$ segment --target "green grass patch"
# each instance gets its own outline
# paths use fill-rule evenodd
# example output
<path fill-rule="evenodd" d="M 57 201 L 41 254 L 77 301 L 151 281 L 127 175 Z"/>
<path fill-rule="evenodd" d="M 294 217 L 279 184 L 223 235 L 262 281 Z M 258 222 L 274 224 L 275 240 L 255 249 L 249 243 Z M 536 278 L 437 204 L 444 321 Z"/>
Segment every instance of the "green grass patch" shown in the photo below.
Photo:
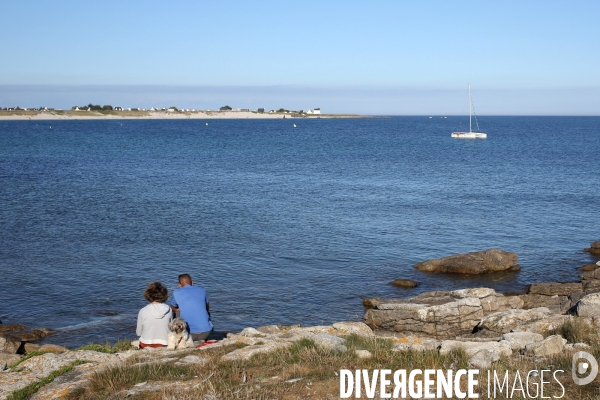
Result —
<path fill-rule="evenodd" d="M 108 341 L 104 344 L 96 343 L 90 343 L 86 345 L 80 347 L 76 350 L 87 350 L 111 354 L 124 351 L 136 349 L 131 345 L 131 340 L 127 339 L 122 339 L 111 345 Z"/>
<path fill-rule="evenodd" d="M 86 361 L 76 360 L 70 364 L 62 367 L 54 371 L 46 377 L 41 379 L 13 392 L 7 396 L 6 400 L 26 400 L 30 398 L 44 386 L 50 383 L 55 379 L 60 376 L 66 373 L 71 371 L 78 365 L 84 364 Z"/>

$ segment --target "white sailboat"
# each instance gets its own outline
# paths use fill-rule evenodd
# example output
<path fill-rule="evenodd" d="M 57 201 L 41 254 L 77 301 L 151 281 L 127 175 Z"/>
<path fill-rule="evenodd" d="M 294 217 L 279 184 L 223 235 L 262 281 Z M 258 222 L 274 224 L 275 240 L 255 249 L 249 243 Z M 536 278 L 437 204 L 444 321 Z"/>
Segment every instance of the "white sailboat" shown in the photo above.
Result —
<path fill-rule="evenodd" d="M 472 132 L 472 117 L 473 111 L 471 94 L 470 89 L 470 83 L 468 87 L 469 95 L 469 132 L 453 132 L 451 135 L 452 138 L 467 139 L 487 139 L 487 133 L 477 132 Z M 479 127 L 476 118 L 477 130 L 479 130 Z"/>

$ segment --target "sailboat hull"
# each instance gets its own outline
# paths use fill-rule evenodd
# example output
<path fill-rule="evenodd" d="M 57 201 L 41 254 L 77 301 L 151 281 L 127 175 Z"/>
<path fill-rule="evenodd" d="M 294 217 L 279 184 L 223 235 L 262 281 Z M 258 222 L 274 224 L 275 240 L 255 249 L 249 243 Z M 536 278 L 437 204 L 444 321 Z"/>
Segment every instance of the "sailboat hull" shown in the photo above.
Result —
<path fill-rule="evenodd" d="M 488 138 L 486 133 L 476 132 L 453 132 L 451 135 L 452 138 L 463 139 L 484 139 Z"/>

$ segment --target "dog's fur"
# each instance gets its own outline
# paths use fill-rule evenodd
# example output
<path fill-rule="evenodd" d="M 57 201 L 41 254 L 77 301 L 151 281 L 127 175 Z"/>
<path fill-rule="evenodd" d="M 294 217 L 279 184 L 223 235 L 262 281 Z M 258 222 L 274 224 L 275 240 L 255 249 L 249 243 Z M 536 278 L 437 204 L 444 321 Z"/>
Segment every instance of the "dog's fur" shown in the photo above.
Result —
<path fill-rule="evenodd" d="M 170 332 L 168 336 L 168 343 L 167 350 L 173 350 L 194 347 L 194 343 L 192 337 L 187 331 L 187 326 L 185 320 L 181 318 L 176 318 L 170 322 L 169 325 Z"/>

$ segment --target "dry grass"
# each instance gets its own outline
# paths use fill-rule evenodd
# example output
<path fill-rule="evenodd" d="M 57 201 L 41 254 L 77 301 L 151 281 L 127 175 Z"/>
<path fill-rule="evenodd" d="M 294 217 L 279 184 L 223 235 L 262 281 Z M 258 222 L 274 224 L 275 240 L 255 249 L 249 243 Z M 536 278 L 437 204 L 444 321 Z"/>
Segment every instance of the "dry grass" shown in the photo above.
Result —
<path fill-rule="evenodd" d="M 391 351 L 392 342 L 385 339 L 373 339 L 348 335 L 346 344 L 349 350 L 335 353 L 317 346 L 311 340 L 305 339 L 271 353 L 259 354 L 247 361 L 221 362 L 221 356 L 237 348 L 233 346 L 189 352 L 208 359 L 207 364 L 178 366 L 173 361 L 165 363 L 136 365 L 141 359 L 129 360 L 126 364 L 106 370 L 94 376 L 88 388 L 72 394 L 70 399 L 88 399 L 121 398 L 126 395 L 131 399 L 201 399 L 208 396 L 218 399 L 297 399 L 304 398 L 327 399 L 339 398 L 340 382 L 339 369 L 358 370 L 388 369 L 392 370 L 433 369 L 449 370 L 468 369 L 468 358 L 462 350 L 441 356 L 437 351 L 415 351 L 397 352 Z M 529 371 L 551 370 L 545 376 L 546 380 L 551 380 L 553 384 L 545 385 L 544 396 L 561 396 L 562 388 L 551 378 L 554 371 L 565 370 L 557 375 L 566 390 L 563 399 L 600 399 L 600 377 L 587 386 L 573 385 L 571 377 L 571 354 L 562 354 L 543 359 L 517 355 L 499 360 L 491 367 L 502 378 L 508 370 L 511 390 L 518 370 L 524 386 Z M 573 338 L 590 340 L 598 336 L 586 326 L 576 324 L 563 328 L 563 334 Z M 488 398 L 487 387 L 487 371 L 480 371 L 478 390 L 481 398 Z M 160 389 L 152 391 L 127 392 L 143 381 L 148 383 L 146 387 L 155 382 L 160 382 Z M 515 399 L 524 398 L 519 390 L 512 393 L 497 393 L 496 399 Z M 372 358 L 360 360 L 354 352 L 358 349 L 371 351 Z M 595 341 L 589 351 L 600 361 L 600 345 Z M 530 381 L 530 393 L 535 394 L 535 385 Z"/>
<path fill-rule="evenodd" d="M 36 115 L 41 112 L 37 111 L 13 110 L 14 111 L 0 110 L 0 116 L 10 116 L 14 115 L 27 116 L 31 116 Z"/>

